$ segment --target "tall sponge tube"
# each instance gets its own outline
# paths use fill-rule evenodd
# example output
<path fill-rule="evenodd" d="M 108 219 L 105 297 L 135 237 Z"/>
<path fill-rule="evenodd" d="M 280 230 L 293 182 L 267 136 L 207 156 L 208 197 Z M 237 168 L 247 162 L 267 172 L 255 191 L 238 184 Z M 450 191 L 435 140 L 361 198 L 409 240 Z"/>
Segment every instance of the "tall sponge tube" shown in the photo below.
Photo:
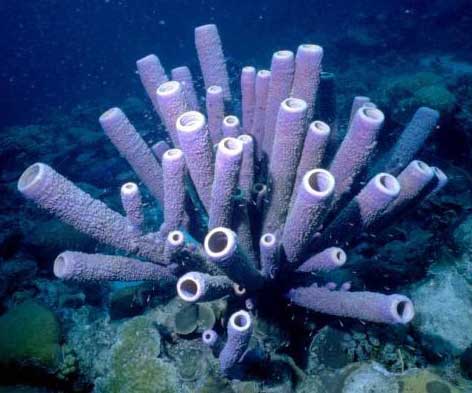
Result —
<path fill-rule="evenodd" d="M 123 157 L 127 160 L 137 175 L 146 186 L 154 197 L 161 202 L 163 201 L 163 180 L 162 169 L 150 149 L 120 108 L 114 107 L 105 112 L 100 116 L 99 121 L 104 131 Z"/>

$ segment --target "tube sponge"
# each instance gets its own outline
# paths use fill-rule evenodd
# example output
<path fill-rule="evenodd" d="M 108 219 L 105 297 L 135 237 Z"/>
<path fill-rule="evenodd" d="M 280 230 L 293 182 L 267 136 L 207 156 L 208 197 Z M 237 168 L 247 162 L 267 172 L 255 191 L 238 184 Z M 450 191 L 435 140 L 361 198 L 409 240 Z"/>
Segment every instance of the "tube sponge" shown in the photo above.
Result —
<path fill-rule="evenodd" d="M 311 123 L 309 127 L 304 141 L 302 154 L 298 165 L 296 178 L 294 186 L 294 190 L 297 190 L 299 185 L 300 184 L 305 173 L 310 170 L 316 168 L 321 168 L 323 163 L 327 146 L 329 141 L 330 133 L 330 127 L 324 122 L 318 120 Z M 296 194 L 295 192 L 292 196 L 292 201 Z"/>
<path fill-rule="evenodd" d="M 177 295 L 183 300 L 187 302 L 203 302 L 216 300 L 221 298 L 234 292 L 233 288 L 234 284 L 227 276 L 215 276 L 197 272 L 190 272 L 183 275 L 177 282 Z"/>
<path fill-rule="evenodd" d="M 253 121 L 256 102 L 256 93 L 255 89 L 256 81 L 256 69 L 251 66 L 247 66 L 242 68 L 241 75 L 241 79 L 240 83 L 241 87 L 241 91 L 242 121 L 243 129 L 244 133 L 250 133 L 252 128 Z"/>
<path fill-rule="evenodd" d="M 100 116 L 99 121 L 104 131 L 123 157 L 127 160 L 137 175 L 143 182 L 152 194 L 158 201 L 163 202 L 163 189 L 162 169 L 150 149 L 123 112 L 117 107 L 108 110 Z"/>
<path fill-rule="evenodd" d="M 238 140 L 242 142 L 243 146 L 243 154 L 240 172 L 239 175 L 239 187 L 243 194 L 243 198 L 247 201 L 249 201 L 254 184 L 254 140 L 250 135 L 244 134 L 238 137 Z"/>
<path fill-rule="evenodd" d="M 274 279 L 277 275 L 279 271 L 280 267 L 280 261 L 279 256 L 280 252 L 280 245 L 275 233 L 264 233 L 260 238 L 259 246 L 260 248 L 261 272 L 264 277 Z"/>
<path fill-rule="evenodd" d="M 404 296 L 395 294 L 391 295 L 387 295 L 365 291 L 359 292 L 339 291 L 311 286 L 311 287 L 292 289 L 289 291 L 287 296 L 291 302 L 303 307 L 319 312 L 342 317 L 351 317 L 373 322 L 393 324 L 405 324 L 411 321 L 414 316 L 414 309 L 411 300 Z"/>
<path fill-rule="evenodd" d="M 338 247 L 330 247 L 321 252 L 314 255 L 307 260 L 300 266 L 295 270 L 298 272 L 303 272 L 307 273 L 332 270 L 340 267 L 346 263 L 347 257 L 345 251 Z"/>
<path fill-rule="evenodd" d="M 222 123 L 224 116 L 224 99 L 222 87 L 214 85 L 216 86 L 210 86 L 206 91 L 206 108 L 208 119 L 208 128 L 210 133 L 212 144 L 217 144 L 221 140 L 222 136 Z"/>
<path fill-rule="evenodd" d="M 439 120 L 439 112 L 433 109 L 426 107 L 420 107 L 415 113 L 412 119 L 401 134 L 389 155 L 390 158 L 386 166 L 386 171 L 395 175 L 397 175 L 410 161 L 414 159 L 416 155 L 423 146 L 429 136 L 436 127 Z"/>
<path fill-rule="evenodd" d="M 160 260 L 161 255 L 156 244 L 146 242 L 144 238 L 137 238 L 135 232 L 130 230 L 128 220 L 123 216 L 107 207 L 104 203 L 93 198 L 46 164 L 36 163 L 27 168 L 18 181 L 18 190 L 27 198 L 32 200 L 42 208 L 53 214 L 65 223 L 103 243 L 130 252 L 134 252 L 155 262 Z"/>
<path fill-rule="evenodd" d="M 255 93 L 256 97 L 254 115 L 251 132 L 249 133 L 255 138 L 257 155 L 258 160 L 262 160 L 263 150 L 264 129 L 267 101 L 271 76 L 271 72 L 267 70 L 261 70 L 257 72 L 255 86 Z"/>
<path fill-rule="evenodd" d="M 143 280 L 155 282 L 161 286 L 168 285 L 174 285 L 176 281 L 176 277 L 170 269 L 148 262 L 144 262 L 134 259 L 118 256 L 113 256 L 98 254 L 88 254 L 80 252 L 66 251 L 58 256 L 54 262 L 54 273 L 57 277 L 65 280 L 86 281 L 101 281 L 105 280 L 114 281 L 139 281 Z"/>
<path fill-rule="evenodd" d="M 200 200 L 207 211 L 210 212 L 211 196 L 211 189 L 214 175 L 213 160 L 213 152 L 207 127 L 204 114 L 194 111 L 190 111 L 183 114 L 177 119 L 176 126 L 178 133 L 180 145 L 184 153 L 186 164 Z"/>
<path fill-rule="evenodd" d="M 176 121 L 178 117 L 187 110 L 187 107 L 182 86 L 178 81 L 170 81 L 164 83 L 159 86 L 156 92 L 157 99 L 162 120 L 175 147 L 179 147 L 179 142 L 176 127 Z"/>
<path fill-rule="evenodd" d="M 164 246 L 164 251 L 162 264 L 169 265 L 173 263 L 183 264 L 183 261 L 181 257 L 185 246 L 185 238 L 183 232 L 176 230 L 169 232 L 166 238 Z"/>
<path fill-rule="evenodd" d="M 198 57 L 206 89 L 207 88 L 213 85 L 220 86 L 223 90 L 224 99 L 230 101 L 231 97 L 228 74 L 227 70 L 221 42 L 217 27 L 213 24 L 201 25 L 195 29 L 195 43 Z"/>
<path fill-rule="evenodd" d="M 303 143 L 306 132 L 306 116 L 307 106 L 304 100 L 294 98 L 288 98 L 281 103 L 276 125 L 275 136 L 269 169 L 269 179 L 270 203 L 266 212 L 263 232 L 275 232 L 284 222 L 289 206 L 295 180 L 297 168 L 303 148 Z"/>
<path fill-rule="evenodd" d="M 243 144 L 237 138 L 224 138 L 218 145 L 215 163 L 215 172 L 211 195 L 211 202 L 208 227 L 210 229 L 221 226 L 227 227 L 231 227 L 234 204 L 233 198 L 237 189 L 242 158 L 243 150 Z"/>
<path fill-rule="evenodd" d="M 391 175 L 386 173 L 380 173 L 370 180 L 366 185 L 323 231 L 319 237 L 314 240 L 311 247 L 313 251 L 318 251 L 321 247 L 325 247 L 334 243 L 342 246 L 346 244 L 354 237 L 360 235 L 362 231 L 368 230 L 384 213 L 389 204 L 399 195 L 401 187 L 397 179 Z"/>
<path fill-rule="evenodd" d="M 122 205 L 126 213 L 126 216 L 128 220 L 133 227 L 138 230 L 140 229 L 144 221 L 144 216 L 142 210 L 142 201 L 141 194 L 138 187 L 136 183 L 129 182 L 124 184 L 121 188 L 120 192 Z"/>
<path fill-rule="evenodd" d="M 183 222 L 185 214 L 185 197 L 186 199 L 185 180 L 186 168 L 184 154 L 180 149 L 169 149 L 164 154 L 162 158 L 162 165 L 164 176 L 164 228 L 160 228 L 166 234 L 170 231 L 179 229 Z"/>
<path fill-rule="evenodd" d="M 294 59 L 294 55 L 292 51 L 283 50 L 274 53 L 271 64 L 271 74 L 268 94 L 265 115 L 263 150 L 267 157 L 270 159 L 275 136 L 274 136 L 279 109 L 281 104 L 290 94 L 294 73 L 295 66 Z"/>
<path fill-rule="evenodd" d="M 187 66 L 180 66 L 182 67 L 177 67 L 171 70 L 171 76 L 174 81 L 180 82 L 184 93 L 185 101 L 187 105 L 189 110 L 199 111 L 199 104 L 197 94 L 194 87 L 192 76 L 190 70 Z"/>
<path fill-rule="evenodd" d="M 156 112 L 159 114 L 159 106 L 157 101 L 156 92 L 157 88 L 163 83 L 168 81 L 168 78 L 163 67 L 158 57 L 153 54 L 147 56 L 140 59 L 136 62 L 137 67 L 139 76 L 148 96 L 150 99 Z"/>
<path fill-rule="evenodd" d="M 247 311 L 241 310 L 231 315 L 229 319 L 227 327 L 227 340 L 219 356 L 220 369 L 223 374 L 228 376 L 246 351 L 249 345 L 253 330 L 253 323 L 250 315 Z"/>
<path fill-rule="evenodd" d="M 307 118 L 311 120 L 314 113 L 316 95 L 320 81 L 321 63 L 323 55 L 323 48 L 317 45 L 309 44 L 303 44 L 298 47 L 295 60 L 295 70 L 291 94 L 292 97 L 303 99 L 307 104 Z"/>
<path fill-rule="evenodd" d="M 240 123 L 239 119 L 235 116 L 234 115 L 224 116 L 222 123 L 222 131 L 223 137 L 230 137 L 237 138 L 241 133 Z"/>
<path fill-rule="evenodd" d="M 344 199 L 350 195 L 352 191 L 352 187 L 359 178 L 369 161 L 373 153 L 376 146 L 378 133 L 384 122 L 384 115 L 379 109 L 362 107 L 356 113 L 347 134 L 337 152 L 330 166 L 330 171 L 336 179 L 335 194 L 333 203 L 337 206 L 341 205 Z"/>
<path fill-rule="evenodd" d="M 264 279 L 257 269 L 250 263 L 246 257 L 240 250 L 238 246 L 238 239 L 235 233 L 227 228 L 219 227 L 211 230 L 204 239 L 204 250 L 207 258 L 222 270 L 231 280 L 249 290 L 254 290 L 260 288 L 264 283 Z"/>
<path fill-rule="evenodd" d="M 296 198 L 285 223 L 282 238 L 282 242 L 286 257 L 288 262 L 293 266 L 302 262 L 303 255 L 315 234 L 321 230 L 321 226 L 330 208 L 335 186 L 335 179 L 329 172 L 323 169 L 314 169 L 306 173 L 298 189 Z"/>

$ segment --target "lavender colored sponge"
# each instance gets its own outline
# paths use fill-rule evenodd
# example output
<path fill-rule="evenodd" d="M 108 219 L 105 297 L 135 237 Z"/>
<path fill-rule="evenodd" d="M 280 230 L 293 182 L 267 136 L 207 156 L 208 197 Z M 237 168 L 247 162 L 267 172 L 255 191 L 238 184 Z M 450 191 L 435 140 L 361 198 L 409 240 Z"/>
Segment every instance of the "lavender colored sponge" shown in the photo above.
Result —
<path fill-rule="evenodd" d="M 227 340 L 219 356 L 220 368 L 224 375 L 230 375 L 232 370 L 241 358 L 248 347 L 253 330 L 253 325 L 250 314 L 242 309 L 236 313 L 232 314 L 228 322 L 227 331 Z"/>
<path fill-rule="evenodd" d="M 339 291 L 313 286 L 309 287 L 293 289 L 289 291 L 287 296 L 289 300 L 298 305 L 319 312 L 342 317 L 349 317 L 374 322 L 392 324 L 405 324 L 411 321 L 414 316 L 414 309 L 411 300 L 405 296 L 396 294 L 388 295 L 365 291 L 359 292 Z"/>
<path fill-rule="evenodd" d="M 98 254 L 88 254 L 80 252 L 66 251 L 57 256 L 54 262 L 54 273 L 57 277 L 65 280 L 86 281 L 154 281 L 162 285 L 172 285 L 176 283 L 176 278 L 172 271 L 159 265 L 130 258 L 119 256 L 114 256 Z"/>
<path fill-rule="evenodd" d="M 123 157 L 127 160 L 137 175 L 143 182 L 155 198 L 162 203 L 163 199 L 163 187 L 162 170 L 153 153 L 128 119 L 121 109 L 115 107 L 110 109 L 101 115 L 99 119 L 102 128 Z"/>

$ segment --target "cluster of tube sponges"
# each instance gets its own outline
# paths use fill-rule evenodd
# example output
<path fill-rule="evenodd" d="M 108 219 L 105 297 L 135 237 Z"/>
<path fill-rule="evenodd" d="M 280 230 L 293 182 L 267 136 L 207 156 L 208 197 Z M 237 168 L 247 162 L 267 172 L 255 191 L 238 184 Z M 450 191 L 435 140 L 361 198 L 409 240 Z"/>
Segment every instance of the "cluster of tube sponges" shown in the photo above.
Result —
<path fill-rule="evenodd" d="M 123 280 L 150 280 L 163 290 L 173 289 L 186 302 L 205 302 L 228 296 L 244 295 L 254 299 L 276 288 L 292 303 L 318 312 L 382 323 L 406 324 L 414 317 L 412 301 L 402 295 L 351 291 L 350 284 L 316 283 L 302 287 L 291 287 L 292 274 L 310 274 L 332 270 L 344 265 L 348 257 L 344 250 L 364 232 L 376 232 L 390 224 L 403 213 L 444 186 L 448 180 L 442 171 L 414 158 L 438 123 L 438 112 L 428 108 L 419 108 L 390 151 L 374 166 L 371 161 L 381 134 L 385 116 L 368 97 L 355 97 L 344 139 L 336 140 L 340 130 L 333 109 L 332 75 L 321 72 L 323 49 L 318 45 L 302 44 L 295 54 L 286 49 L 273 54 L 270 71 L 244 67 L 241 73 L 241 120 L 235 115 L 225 116 L 228 110 L 233 110 L 229 80 L 219 35 L 215 25 L 205 25 L 195 29 L 195 42 L 206 91 L 206 118 L 203 113 L 189 68 L 179 67 L 172 70 L 170 82 L 157 56 L 151 55 L 137 61 L 138 73 L 156 112 L 168 132 L 169 139 L 149 147 L 119 108 L 107 110 L 99 120 L 104 131 L 150 193 L 162 206 L 165 220 L 158 231 L 145 221 L 140 189 L 136 183 L 126 183 L 120 188 L 124 215 L 112 210 L 77 187 L 46 164 L 36 163 L 25 170 L 18 183 L 19 192 L 82 232 L 131 256 L 88 254 L 72 251 L 62 252 L 54 262 L 54 273 L 59 278 L 78 281 Z M 260 358 L 261 351 L 249 347 L 253 324 L 251 313 L 241 310 L 228 317 L 226 343 L 213 331 L 204 332 L 203 339 L 219 358 L 222 371 L 231 376 L 252 358 Z M 191 227 L 196 222 L 205 228 L 206 235 L 199 239 Z M 380 169 L 370 179 L 365 177 L 373 168 Z"/>

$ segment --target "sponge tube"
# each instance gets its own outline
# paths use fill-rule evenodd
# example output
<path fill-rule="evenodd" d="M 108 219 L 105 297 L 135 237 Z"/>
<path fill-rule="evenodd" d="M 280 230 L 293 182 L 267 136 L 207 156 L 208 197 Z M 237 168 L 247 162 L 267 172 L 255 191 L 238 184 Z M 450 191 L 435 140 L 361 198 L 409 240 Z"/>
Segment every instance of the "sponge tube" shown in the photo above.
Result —
<path fill-rule="evenodd" d="M 157 101 L 156 92 L 157 88 L 163 83 L 168 81 L 168 78 L 163 67 L 162 66 L 158 57 L 153 54 L 147 56 L 140 59 L 136 62 L 137 67 L 139 76 L 148 96 L 150 99 L 156 112 L 159 114 L 159 106 Z"/>
<path fill-rule="evenodd" d="M 186 170 L 184 154 L 180 149 L 169 149 L 164 154 L 162 158 L 162 165 L 164 176 L 164 236 L 170 231 L 179 229 L 183 222 L 185 214 L 185 198 L 186 194 L 185 181 L 185 174 Z"/>
<path fill-rule="evenodd" d="M 204 243 L 204 250 L 208 259 L 220 268 L 231 280 L 249 290 L 254 290 L 259 288 L 264 284 L 264 280 L 262 276 L 239 249 L 238 244 L 238 239 L 235 233 L 228 228 L 218 227 L 210 231 L 205 238 Z"/>
<path fill-rule="evenodd" d="M 258 160 L 261 160 L 263 155 L 263 148 L 264 130 L 266 111 L 268 93 L 271 76 L 271 72 L 267 70 L 259 70 L 256 76 L 255 93 L 256 97 L 254 115 L 251 132 L 249 133 L 255 138 L 257 155 Z"/>
<path fill-rule="evenodd" d="M 206 91 L 206 108 L 208 119 L 208 128 L 210 133 L 212 144 L 218 144 L 222 137 L 222 123 L 224 116 L 224 99 L 222 87 L 214 85 L 209 87 Z"/>
<path fill-rule="evenodd" d="M 290 51 L 284 50 L 273 53 L 271 67 L 271 75 L 265 116 L 263 148 L 263 152 L 270 159 L 272 151 L 272 147 L 274 143 L 276 123 L 278 118 L 278 114 L 281 103 L 290 95 L 294 73 L 295 66 L 294 59 L 294 54 Z"/>
<path fill-rule="evenodd" d="M 213 85 L 221 86 L 223 90 L 224 99 L 228 101 L 231 100 L 231 95 L 228 74 L 219 34 L 216 25 L 212 24 L 209 24 L 200 26 L 195 29 L 195 43 L 198 57 L 206 89 Z"/>
<path fill-rule="evenodd" d="M 319 253 L 314 255 L 308 259 L 300 266 L 295 270 L 298 272 L 303 272 L 307 273 L 323 271 L 329 271 L 340 267 L 346 263 L 347 257 L 345 251 L 338 247 L 330 247 Z"/>
<path fill-rule="evenodd" d="M 369 161 L 375 149 L 378 133 L 384 122 L 384 115 L 380 110 L 373 108 L 362 107 L 355 114 L 350 127 L 330 166 L 330 171 L 336 179 L 335 194 L 334 198 L 335 208 L 342 204 L 347 197 L 351 194 L 353 185 L 359 178 Z"/>
<path fill-rule="evenodd" d="M 321 230 L 321 226 L 329 210 L 335 187 L 335 181 L 333 176 L 327 171 L 323 169 L 314 169 L 306 173 L 299 187 L 295 201 L 290 211 L 283 230 L 282 242 L 287 260 L 291 265 L 300 264 L 305 251 L 315 234 Z"/>
<path fill-rule="evenodd" d="M 171 70 L 171 74 L 172 80 L 176 81 L 180 83 L 183 89 L 185 100 L 187 104 L 189 110 L 199 110 L 199 104 L 197 94 L 194 87 L 192 76 L 190 70 L 187 66 L 180 66 L 182 67 L 177 67 Z"/>
<path fill-rule="evenodd" d="M 323 55 L 323 48 L 317 45 L 309 44 L 303 44 L 298 47 L 295 60 L 295 70 L 291 95 L 292 97 L 302 99 L 306 102 L 308 107 L 307 112 L 307 117 L 310 121 L 313 117 L 316 95 L 320 81 L 321 63 Z"/>
<path fill-rule="evenodd" d="M 237 138 L 241 133 L 240 121 L 235 115 L 224 116 L 222 123 L 222 131 L 223 137 L 230 137 Z"/>
<path fill-rule="evenodd" d="M 221 298 L 234 292 L 233 288 L 234 284 L 230 279 L 225 276 L 213 276 L 208 274 L 197 272 L 190 272 L 183 275 L 177 282 L 177 295 L 183 300 L 187 302 L 203 302 L 216 300 Z"/>
<path fill-rule="evenodd" d="M 139 231 L 144 221 L 144 217 L 142 209 L 142 201 L 141 194 L 138 187 L 136 183 L 128 182 L 123 185 L 120 192 L 122 205 L 126 213 L 126 217 L 132 226 Z"/>
<path fill-rule="evenodd" d="M 331 290 L 314 286 L 294 289 L 289 290 L 287 297 L 294 303 L 302 307 L 308 308 L 315 311 L 341 317 L 349 317 L 374 322 L 392 324 L 406 324 L 412 320 L 414 316 L 414 309 L 411 300 L 405 296 L 396 294 L 388 295 L 365 291 L 359 292 L 341 291 Z"/>
<path fill-rule="evenodd" d="M 67 224 L 72 226 L 79 231 L 88 235 L 103 243 L 132 253 L 136 253 L 154 262 L 158 262 L 162 258 L 158 245 L 152 242 L 147 242 L 144 237 L 137 238 L 135 232 L 130 230 L 128 220 L 118 213 L 112 210 L 102 202 L 93 198 L 46 164 L 36 163 L 27 168 L 18 181 L 18 189 L 23 195 L 54 215 Z"/>
<path fill-rule="evenodd" d="M 213 152 L 207 127 L 204 115 L 195 111 L 189 111 L 178 117 L 176 124 L 180 144 L 185 156 L 186 164 L 198 195 L 207 212 L 210 210 L 211 190 L 214 172 L 213 165 Z"/>
<path fill-rule="evenodd" d="M 401 134 L 393 148 L 390 154 L 390 159 L 386 167 L 386 171 L 395 175 L 396 175 L 412 160 L 413 160 L 419 151 L 423 146 L 426 140 L 436 127 L 439 120 L 439 112 L 433 109 L 426 107 L 420 107 L 415 113 L 412 119 Z"/>
<path fill-rule="evenodd" d="M 211 202 L 208 227 L 210 229 L 221 226 L 227 227 L 231 227 L 232 217 L 234 205 L 234 195 L 237 189 L 243 151 L 243 144 L 237 138 L 224 138 L 218 145 L 215 164 L 215 172 L 211 195 Z"/>
<path fill-rule="evenodd" d="M 176 278 L 171 270 L 149 262 L 142 262 L 138 260 L 119 256 L 113 256 L 98 254 L 88 254 L 80 252 L 69 251 L 65 251 L 58 256 L 54 262 L 54 273 L 57 277 L 65 280 L 88 281 L 139 281 L 143 280 L 156 282 L 160 285 L 174 285 Z"/>
<path fill-rule="evenodd" d="M 164 83 L 159 86 L 156 92 L 157 99 L 162 119 L 173 143 L 175 147 L 179 147 L 179 142 L 176 127 L 176 120 L 183 112 L 187 111 L 187 107 L 182 86 L 178 81 L 170 81 Z"/>
<path fill-rule="evenodd" d="M 242 117 L 243 133 L 250 133 L 252 128 L 253 121 L 256 102 L 256 95 L 255 91 L 256 79 L 256 69 L 251 66 L 247 66 L 242 68 L 241 75 L 241 82 L 240 80 L 242 97 L 241 101 L 242 111 Z"/>
<path fill-rule="evenodd" d="M 108 110 L 100 116 L 99 121 L 104 131 L 121 154 L 129 163 L 137 175 L 143 182 L 155 198 L 162 203 L 163 199 L 163 189 L 162 169 L 150 149 L 123 112 L 117 107 Z"/>
<path fill-rule="evenodd" d="M 253 332 L 253 325 L 250 314 L 247 311 L 241 310 L 233 314 L 232 314 L 228 322 L 227 329 L 227 340 L 219 356 L 220 368 L 222 373 L 227 376 L 230 375 L 232 370 L 236 365 L 247 349 Z"/>
<path fill-rule="evenodd" d="M 259 244 L 260 249 L 261 271 L 263 276 L 267 278 L 274 279 L 277 275 L 280 268 L 279 264 L 280 264 L 279 256 L 280 246 L 279 242 L 275 233 L 266 233 L 261 236 Z"/>
<path fill-rule="evenodd" d="M 296 177 L 296 173 L 303 147 L 303 144 L 306 132 L 306 116 L 307 106 L 304 100 L 294 98 L 289 98 L 284 100 L 280 106 L 280 110 L 277 119 L 274 141 L 269 169 L 269 179 L 270 201 L 266 214 L 263 232 L 274 232 L 284 223 L 287 213 Z"/>

